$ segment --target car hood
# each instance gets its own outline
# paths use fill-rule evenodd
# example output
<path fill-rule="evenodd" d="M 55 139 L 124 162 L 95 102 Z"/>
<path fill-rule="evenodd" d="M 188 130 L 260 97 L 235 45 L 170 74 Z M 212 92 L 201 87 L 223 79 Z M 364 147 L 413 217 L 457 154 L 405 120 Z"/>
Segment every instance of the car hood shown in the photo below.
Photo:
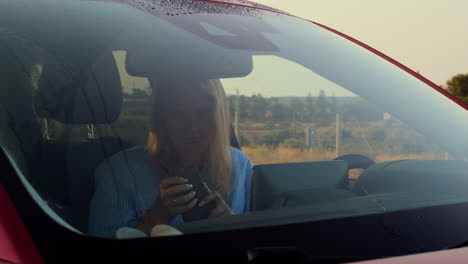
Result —
<path fill-rule="evenodd" d="M 409 264 L 416 264 L 420 263 L 429 264 L 450 263 L 455 264 L 461 263 L 465 263 L 468 258 L 468 248 L 464 247 L 466 248 L 462 248 L 447 250 L 437 251 L 428 253 L 411 255 L 391 258 L 377 260 L 373 260 L 361 262 L 353 262 L 356 264 L 366 264 L 370 263 L 377 264 L 398 264 L 402 263 Z"/>

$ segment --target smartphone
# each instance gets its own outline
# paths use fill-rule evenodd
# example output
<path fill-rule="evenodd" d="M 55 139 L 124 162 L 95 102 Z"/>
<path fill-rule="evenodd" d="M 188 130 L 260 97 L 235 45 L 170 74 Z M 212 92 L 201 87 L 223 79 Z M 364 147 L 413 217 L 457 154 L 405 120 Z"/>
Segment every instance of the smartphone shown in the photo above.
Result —
<path fill-rule="evenodd" d="M 197 169 L 191 168 L 193 169 L 187 169 L 180 175 L 188 180 L 188 184 L 192 184 L 193 186 L 192 190 L 196 192 L 194 199 L 197 197 L 198 201 L 194 208 L 187 212 L 183 214 L 184 221 L 188 222 L 207 218 L 210 213 L 215 207 L 216 205 L 214 201 L 207 204 L 202 207 L 198 207 L 198 203 L 208 195 L 210 191 L 202 180 L 200 174 Z M 167 162 L 161 158 L 157 158 L 159 164 L 158 169 L 161 170 L 162 175 L 172 175 L 171 169 Z M 190 191 L 180 194 L 180 196 L 187 195 Z"/>
<path fill-rule="evenodd" d="M 192 190 L 196 192 L 194 199 L 197 197 L 198 201 L 194 208 L 187 212 L 183 214 L 184 221 L 191 221 L 203 219 L 207 218 L 210 212 L 214 209 L 216 205 L 214 201 L 211 202 L 201 207 L 198 206 L 198 202 L 205 198 L 210 192 L 201 178 L 200 173 L 195 169 L 188 169 L 181 175 L 188 180 L 188 184 L 192 184 L 193 188 Z"/>

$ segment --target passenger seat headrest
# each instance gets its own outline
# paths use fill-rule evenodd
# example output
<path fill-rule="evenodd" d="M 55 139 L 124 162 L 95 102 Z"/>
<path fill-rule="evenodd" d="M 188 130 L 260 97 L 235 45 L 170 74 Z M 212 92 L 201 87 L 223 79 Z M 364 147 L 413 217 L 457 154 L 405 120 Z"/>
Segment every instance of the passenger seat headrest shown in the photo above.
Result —
<path fill-rule="evenodd" d="M 111 51 L 99 56 L 91 66 L 75 67 L 62 63 L 48 63 L 43 66 L 44 70 L 40 79 L 37 92 L 34 99 L 34 105 L 37 115 L 41 117 L 53 119 L 66 124 L 101 124 L 112 123 L 119 117 L 122 107 L 122 86 L 117 66 Z"/>

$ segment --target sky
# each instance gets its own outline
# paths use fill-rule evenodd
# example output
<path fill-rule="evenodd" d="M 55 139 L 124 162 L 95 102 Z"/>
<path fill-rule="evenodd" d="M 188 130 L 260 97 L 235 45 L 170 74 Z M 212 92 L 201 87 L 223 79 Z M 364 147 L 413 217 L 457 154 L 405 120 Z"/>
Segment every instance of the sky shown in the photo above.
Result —
<path fill-rule="evenodd" d="M 255 2 L 279 9 L 300 17 L 323 24 L 348 35 L 380 51 L 412 69 L 419 72 L 425 77 L 438 85 L 443 84 L 453 76 L 459 73 L 468 73 L 468 1 L 464 0 L 336 0 L 252 0 Z"/>

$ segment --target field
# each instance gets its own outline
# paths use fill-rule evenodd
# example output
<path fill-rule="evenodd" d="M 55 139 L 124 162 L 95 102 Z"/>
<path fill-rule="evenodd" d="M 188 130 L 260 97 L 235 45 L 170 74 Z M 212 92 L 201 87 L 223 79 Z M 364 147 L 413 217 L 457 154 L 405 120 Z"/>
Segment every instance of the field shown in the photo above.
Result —
<path fill-rule="evenodd" d="M 436 145 L 428 141 L 419 133 L 397 121 L 382 121 L 373 122 L 347 123 L 342 123 L 340 150 L 338 155 L 351 154 L 360 154 L 368 156 L 377 162 L 404 159 L 430 160 L 435 159 L 446 159 L 446 153 Z M 328 126 L 317 127 L 314 139 L 314 146 L 310 149 L 306 147 L 305 132 L 304 128 L 313 124 L 296 124 L 293 128 L 289 127 L 270 129 L 262 128 L 260 124 L 251 125 L 244 124 L 240 134 L 242 149 L 252 160 L 256 164 L 287 162 L 295 162 L 329 160 L 337 157 L 336 144 L 336 128 L 334 123 Z"/>
<path fill-rule="evenodd" d="M 277 147 L 257 146 L 255 147 L 248 146 L 246 147 L 242 147 L 242 151 L 249 156 L 254 164 L 282 163 L 291 162 L 319 161 L 324 160 L 330 160 L 336 157 L 334 151 L 312 150 L 300 149 L 281 146 Z M 377 162 L 406 159 L 429 160 L 445 159 L 445 153 L 438 153 L 430 152 L 428 153 L 406 154 L 390 154 L 382 153 L 375 155 L 368 156 Z"/>

